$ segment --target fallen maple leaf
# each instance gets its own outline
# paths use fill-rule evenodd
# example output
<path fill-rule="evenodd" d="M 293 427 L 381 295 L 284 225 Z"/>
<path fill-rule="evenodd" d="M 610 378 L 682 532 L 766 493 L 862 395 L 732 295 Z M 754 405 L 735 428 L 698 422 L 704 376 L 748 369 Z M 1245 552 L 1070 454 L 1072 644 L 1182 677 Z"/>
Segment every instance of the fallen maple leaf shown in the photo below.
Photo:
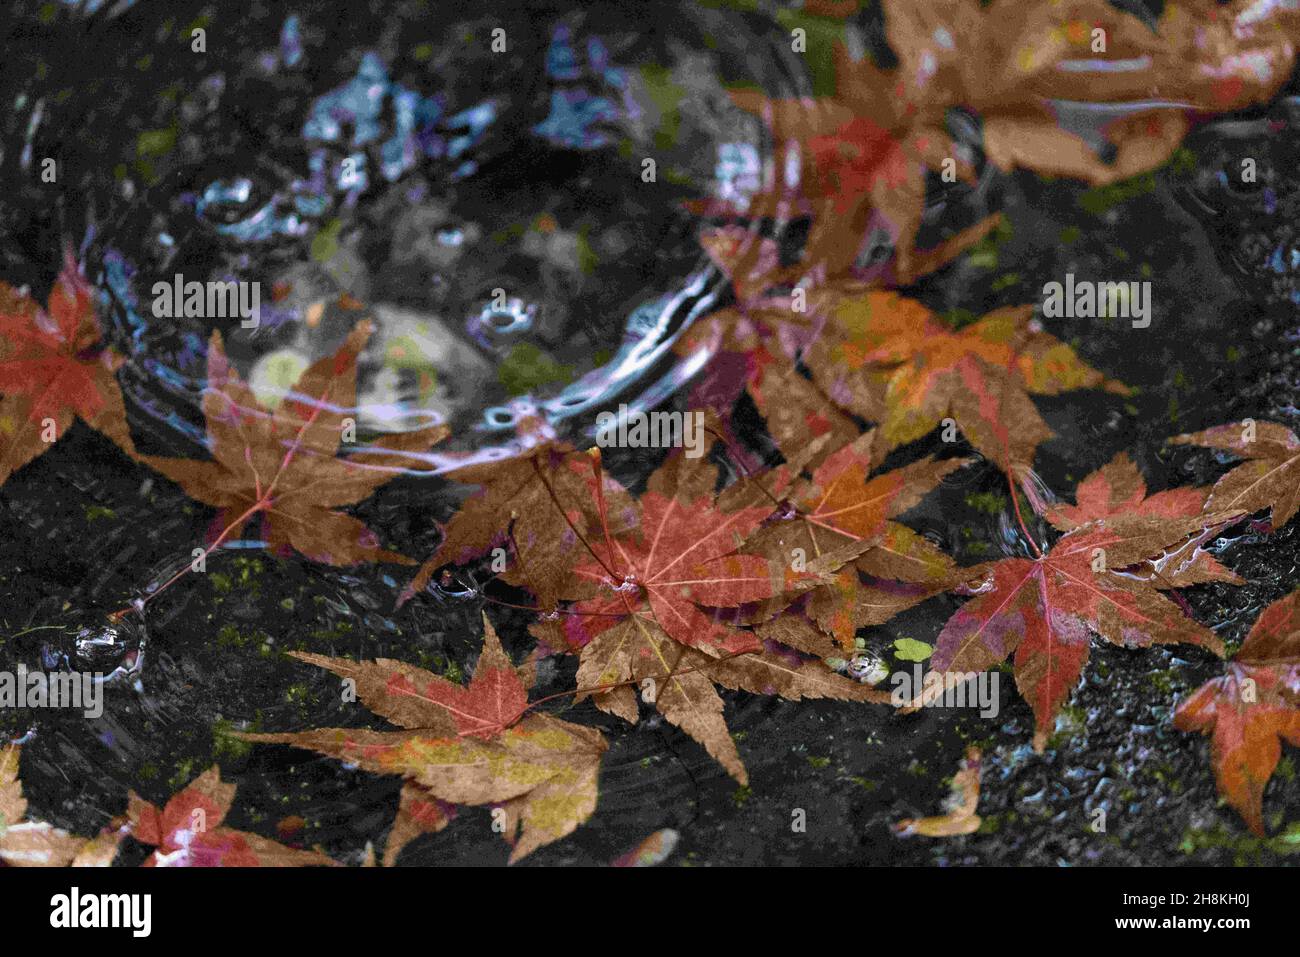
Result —
<path fill-rule="evenodd" d="M 0 485 L 14 472 L 47 450 L 53 442 L 62 437 L 77 416 L 130 453 L 134 452 L 121 392 L 114 374 L 123 359 L 103 344 L 91 289 L 69 252 L 50 293 L 47 309 L 42 308 L 27 294 L 0 282 L 0 420 Z"/>
<path fill-rule="evenodd" d="M 773 510 L 772 504 L 749 505 L 756 496 L 751 488 L 732 496 L 731 509 L 720 508 L 711 492 L 717 476 L 711 466 L 690 466 L 672 456 L 652 477 L 640 503 L 641 521 L 633 531 L 593 546 L 593 561 L 576 569 L 578 576 L 598 585 L 604 592 L 575 603 L 559 628 L 580 655 L 579 699 L 591 696 L 598 708 L 635 723 L 640 715 L 632 683 L 642 687 L 642 696 L 668 720 L 697 741 L 743 785 L 748 777 L 723 717 L 723 703 L 713 684 L 794 699 L 809 697 L 886 702 L 889 696 L 838 676 L 825 666 L 725 623 L 716 609 L 733 608 L 813 586 L 825 577 L 812 561 L 807 572 L 792 571 L 789 563 L 735 551 Z M 778 470 L 772 486 L 779 491 L 789 479 L 789 470 Z"/>
<path fill-rule="evenodd" d="M 380 560 L 413 565 L 411 558 L 381 548 L 373 532 L 357 519 L 334 509 L 359 502 L 411 464 L 404 453 L 423 451 L 449 434 L 442 426 L 382 438 L 344 459 L 337 456 L 349 416 L 355 415 L 356 359 L 372 330 L 369 322 L 360 322 L 334 355 L 317 361 L 305 371 L 291 393 L 273 409 L 264 408 L 227 360 L 219 333 L 213 333 L 208 352 L 208 384 L 203 400 L 211 461 L 140 455 L 139 459 L 181 485 L 192 497 L 219 509 L 207 545 L 211 549 L 240 534 L 247 522 L 260 516 L 269 548 L 278 550 L 292 549 L 315 561 L 338 565 Z"/>
<path fill-rule="evenodd" d="M 1300 590 L 1272 603 L 1260 615 L 1243 644 L 1230 661 L 1224 675 L 1209 681 L 1177 706 L 1173 723 L 1180 731 L 1197 731 L 1211 736 L 1212 761 L 1220 794 L 1238 811 L 1254 833 L 1264 835 L 1262 794 L 1281 757 L 1281 739 L 1300 747 Z"/>
<path fill-rule="evenodd" d="M 1190 127 L 1188 114 L 1230 111 L 1268 101 L 1290 76 L 1295 59 L 1300 13 L 1293 4 L 1238 0 L 1227 3 L 1204 0 L 1166 4 L 1152 27 L 1130 12 L 1104 0 L 1077 0 L 1048 4 L 1025 4 L 1015 0 L 941 0 L 923 4 L 902 0 L 884 0 L 887 38 L 898 59 L 898 96 L 916 107 L 916 123 L 930 130 L 940 125 L 947 109 L 963 107 L 980 115 L 985 150 L 990 160 L 1005 172 L 1020 167 L 1051 175 L 1068 175 L 1101 185 L 1154 169 L 1168 160 Z M 1083 103 L 1090 107 L 1096 129 L 1088 136 L 1062 119 L 1066 108 Z"/>
<path fill-rule="evenodd" d="M 806 563 L 855 541 L 864 546 L 853 565 L 839 572 L 834 583 L 815 586 L 807 598 L 809 616 L 837 639 L 842 647 L 851 649 L 856 628 L 884 621 L 862 614 L 867 608 L 859 603 L 860 570 L 876 578 L 936 584 L 935 593 L 944 589 L 955 566 L 952 560 L 912 529 L 891 520 L 915 506 L 950 473 L 971 461 L 967 459 L 935 460 L 931 457 L 870 478 L 874 433 L 870 431 L 827 457 L 815 470 L 809 480 L 798 480 L 786 495 L 787 517 L 767 523 L 746 542 L 746 549 L 778 563 Z M 778 599 L 767 603 L 767 618 L 777 610 Z"/>
<path fill-rule="evenodd" d="M 1145 482 L 1136 466 L 1126 454 L 1121 452 L 1109 463 L 1079 482 L 1076 492 L 1077 505 L 1048 507 L 1043 516 L 1058 530 L 1069 531 L 1116 516 L 1140 516 L 1178 518 L 1190 518 L 1203 514 L 1210 490 L 1206 488 L 1178 487 L 1147 496 Z M 1157 588 L 1183 587 L 1214 581 L 1240 585 L 1245 581 L 1226 568 L 1200 547 L 1216 533 L 1213 527 L 1189 538 L 1179 547 L 1143 564 L 1143 569 L 1135 573 L 1148 579 Z"/>
<path fill-rule="evenodd" d="M 385 864 L 394 861 L 402 846 L 421 833 L 440 830 L 452 816 L 447 805 L 497 805 L 504 815 L 503 837 L 512 844 L 511 863 L 575 830 L 596 809 L 599 762 L 607 746 L 600 732 L 538 713 L 526 714 L 527 690 L 519 670 L 511 664 L 485 615 L 483 649 L 467 688 L 421 669 L 385 658 L 363 663 L 299 653 L 293 656 L 355 681 L 356 696 L 370 709 L 405 730 L 392 732 L 339 728 L 280 734 L 240 734 L 245 741 L 291 744 L 353 763 L 372 772 L 403 775 L 407 782 L 384 856 Z"/>
<path fill-rule="evenodd" d="M 1039 443 L 1053 436 L 1027 394 L 1054 395 L 1080 388 L 1100 387 L 1125 395 L 1127 388 L 1084 363 L 1069 347 L 1045 331 L 1029 306 L 1001 308 L 955 333 L 923 305 L 892 292 L 868 292 L 844 297 L 834 308 L 824 335 L 809 348 L 808 363 L 815 380 L 835 403 L 879 425 L 875 433 L 877 456 L 924 436 L 949 416 L 973 446 L 1015 478 L 1024 479 Z"/>
<path fill-rule="evenodd" d="M 1157 643 L 1190 643 L 1223 655 L 1223 644 L 1210 630 L 1184 615 L 1180 608 L 1145 581 L 1125 571 L 1214 525 L 1238 518 L 1231 514 L 1186 518 L 1131 516 L 1113 518 L 1066 533 L 1048 552 L 1035 559 L 1008 558 L 968 570 L 972 578 L 986 576 L 971 592 L 975 596 L 952 615 L 940 633 L 931 661 L 936 672 L 967 673 L 987 670 L 1014 653 L 1016 686 L 1035 712 L 1034 749 L 1042 751 L 1056 714 L 1078 680 L 1089 653 L 1091 632 L 1122 647 L 1142 647 Z"/>
<path fill-rule="evenodd" d="M 105 829 L 104 833 L 92 839 L 81 838 L 47 823 L 27 819 L 27 802 L 23 795 L 19 774 L 20 746 L 8 745 L 0 749 L 0 865 L 19 867 L 109 866 L 126 831 L 115 828 Z"/>
<path fill-rule="evenodd" d="M 1217 426 L 1200 432 L 1180 435 L 1169 439 L 1171 443 L 1204 446 L 1233 453 L 1246 461 L 1218 479 L 1211 492 L 1206 507 L 1211 509 L 1252 512 L 1270 508 L 1274 529 L 1286 525 L 1300 509 L 1300 439 L 1289 429 L 1277 423 L 1248 420 Z"/>
<path fill-rule="evenodd" d="M 772 131 L 773 141 L 799 158 L 800 182 L 792 185 L 779 173 L 742 209 L 719 209 L 716 202 L 692 207 L 707 214 L 726 212 L 752 219 L 774 217 L 787 220 L 810 214 L 812 221 L 802 260 L 803 271 L 819 269 L 832 278 L 851 273 L 870 279 L 891 278 L 902 285 L 940 266 L 989 233 L 1001 219 L 991 215 L 930 250 L 918 253 L 914 245 L 924 209 L 927 171 L 938 171 L 950 160 L 964 179 L 973 180 L 974 172 L 943 123 L 921 117 L 914 104 L 899 97 L 896 77 L 865 59 L 856 59 L 838 41 L 833 48 L 836 93 L 830 97 L 775 99 L 751 90 L 730 90 L 735 105 L 760 117 Z M 895 255 L 888 271 L 866 253 L 878 226 L 891 236 Z M 765 277 L 759 264 L 758 277 L 745 280 L 752 288 L 780 280 L 774 269 Z"/>
<path fill-rule="evenodd" d="M 447 474 L 454 481 L 483 486 L 466 500 L 447 524 L 442 542 L 398 598 L 399 606 L 425 589 L 437 570 L 451 564 L 464 564 L 488 553 L 492 548 L 502 548 L 507 559 L 501 579 L 531 590 L 543 608 L 552 609 L 566 589 L 572 574 L 574 549 L 579 546 L 578 535 L 595 524 L 593 478 L 588 457 L 561 443 L 548 442 L 508 460 L 468 466 Z M 619 512 L 631 502 L 615 482 L 607 482 L 604 492 Z"/>
<path fill-rule="evenodd" d="M 901 837 L 917 835 L 929 837 L 949 837 L 970 834 L 978 830 L 982 822 L 976 811 L 980 794 L 981 754 L 977 748 L 970 747 L 952 781 L 952 792 L 945 806 L 945 814 L 918 819 L 903 819 L 893 825 L 894 832 Z"/>
<path fill-rule="evenodd" d="M 146 867 L 166 866 L 170 867 L 337 866 L 337 862 L 317 851 L 295 850 L 259 835 L 220 826 L 232 804 L 237 785 L 221 782 L 219 767 L 213 766 L 172 797 L 161 810 L 133 792 L 129 793 L 127 814 L 133 838 L 156 849 L 145 862 Z"/>
<path fill-rule="evenodd" d="M 715 657 L 759 648 L 753 634 L 727 627 L 704 609 L 731 608 L 815 585 L 816 576 L 792 570 L 788 562 L 737 552 L 739 547 L 773 510 L 773 503 L 745 504 L 728 511 L 718 507 L 712 492 L 717 472 L 710 466 L 684 467 L 682 457 L 671 457 L 651 476 L 647 489 L 635 506 L 632 527 L 619 535 L 587 541 L 589 559 L 574 569 L 576 579 L 586 586 L 563 626 L 571 646 L 578 647 L 625 618 L 642 617 L 653 620 L 674 640 Z"/>
<path fill-rule="evenodd" d="M 835 408 L 814 383 L 799 372 L 793 361 L 821 332 L 828 295 L 814 290 L 803 304 L 807 312 L 796 311 L 792 297 L 768 297 L 743 309 L 723 309 L 710 315 L 706 321 L 691 328 L 673 348 L 688 361 L 699 361 L 700 356 L 710 357 L 706 369 L 691 391 L 691 405 L 716 410 L 722 431 L 738 461 L 741 447 L 731 423 L 731 412 L 736 401 L 747 388 L 770 436 L 787 460 L 796 456 L 811 438 L 830 435 L 835 448 L 854 438 L 860 432 L 853 420 Z"/>
<path fill-rule="evenodd" d="M 899 66 L 885 71 L 834 40 L 835 91 L 831 96 L 776 99 L 748 89 L 730 92 L 736 105 L 764 119 L 781 153 L 761 190 L 743 205 L 711 201 L 693 206 L 703 214 L 789 221 L 807 215 L 812 221 L 804 255 L 804 270 L 821 268 L 832 278 L 848 273 L 905 284 L 937 268 L 987 234 L 999 219 L 989 216 L 924 254 L 914 248 L 925 204 L 927 171 L 974 182 L 971 144 L 955 140 L 949 122 L 956 109 L 978 116 L 983 149 L 992 164 L 1007 173 L 1018 167 L 1106 184 L 1157 168 L 1169 159 L 1190 127 L 1189 114 L 1228 111 L 1267 101 L 1292 74 L 1300 13 L 1293 4 L 1245 0 L 1219 5 L 1210 0 L 1167 5 L 1152 30 L 1138 17 L 1103 0 L 1027 5 L 1018 0 L 883 1 L 885 36 Z M 770 257 L 755 257 L 743 268 L 743 292 L 781 278 Z M 867 254 L 880 228 L 890 235 L 896 252 L 889 271 Z M 783 173 L 797 157 L 801 178 L 791 183 Z"/>

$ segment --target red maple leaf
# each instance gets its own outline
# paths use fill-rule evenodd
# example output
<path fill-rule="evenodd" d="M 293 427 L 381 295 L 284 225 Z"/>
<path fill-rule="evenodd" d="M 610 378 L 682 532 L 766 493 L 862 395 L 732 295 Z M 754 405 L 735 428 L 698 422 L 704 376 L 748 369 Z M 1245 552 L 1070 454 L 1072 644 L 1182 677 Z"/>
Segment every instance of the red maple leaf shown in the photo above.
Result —
<path fill-rule="evenodd" d="M 816 578 L 759 555 L 739 553 L 738 548 L 773 510 L 773 504 L 748 505 L 729 512 L 718 509 L 707 482 L 698 481 L 698 474 L 712 474 L 712 469 L 701 469 L 693 480 L 674 486 L 667 469 L 661 467 L 635 507 L 635 527 L 619 536 L 587 542 L 592 558 L 574 568 L 575 577 L 589 585 L 588 592 L 597 592 L 576 603 L 564 626 L 570 645 L 580 646 L 627 617 L 651 620 L 676 642 L 715 657 L 759 649 L 760 645 L 754 635 L 727 626 L 705 609 L 731 608 L 816 584 Z"/>
<path fill-rule="evenodd" d="M 1036 721 L 1035 748 L 1042 751 L 1056 714 L 1076 684 L 1087 659 L 1092 632 L 1122 647 L 1142 647 L 1157 643 L 1191 643 L 1223 654 L 1223 644 L 1211 631 L 1183 614 L 1179 607 L 1145 582 L 1124 570 L 1236 515 L 1182 519 L 1139 517 L 1113 518 L 1097 526 L 1087 525 L 1062 537 L 1048 552 L 1035 559 L 1008 558 L 971 570 L 986 577 L 974 590 L 975 597 L 955 612 L 942 629 L 931 662 L 938 672 L 967 673 L 987 670 L 1013 654 L 1017 687 L 1033 709 Z"/>
<path fill-rule="evenodd" d="M 1198 731 L 1211 736 L 1212 761 L 1220 794 L 1240 813 L 1254 833 L 1265 834 L 1262 803 L 1265 788 L 1281 757 L 1281 739 L 1300 747 L 1300 590 L 1270 605 L 1261 614 L 1223 676 L 1211 680 L 1178 705 L 1173 722 L 1181 731 Z"/>
<path fill-rule="evenodd" d="M 527 707 L 527 689 L 502 648 L 495 632 L 485 618 L 485 635 L 483 649 L 469 684 L 464 686 L 445 681 L 426 681 L 423 688 L 423 698 L 443 707 L 453 717 L 458 735 L 492 738 L 521 717 Z"/>
<path fill-rule="evenodd" d="M 0 283 L 0 420 L 0 482 L 49 448 L 52 441 L 63 436 L 76 416 L 105 434 L 130 453 L 134 449 L 126 422 L 125 409 L 115 374 L 123 359 L 102 344 L 92 291 L 69 252 L 44 309 L 27 294 Z"/>
<path fill-rule="evenodd" d="M 261 836 L 220 826 L 232 804 L 236 785 L 221 782 L 219 767 L 213 766 L 172 797 L 162 810 L 130 792 L 127 814 L 132 826 L 132 836 L 140 842 L 158 848 L 146 861 L 144 866 L 231 867 L 336 865 L 334 861 L 319 852 L 293 849 Z"/>

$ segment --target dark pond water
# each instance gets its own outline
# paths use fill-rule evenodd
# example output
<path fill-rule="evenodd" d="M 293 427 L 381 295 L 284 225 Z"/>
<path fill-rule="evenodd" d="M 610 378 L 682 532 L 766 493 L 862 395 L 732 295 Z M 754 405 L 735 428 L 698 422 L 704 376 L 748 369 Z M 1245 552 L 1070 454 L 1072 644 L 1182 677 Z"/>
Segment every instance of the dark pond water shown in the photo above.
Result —
<path fill-rule="evenodd" d="M 687 200 L 744 194 L 778 159 L 764 125 L 731 105 L 724 87 L 745 84 L 785 98 L 814 92 L 818 67 L 790 54 L 785 16 L 702 4 L 570 4 L 517 1 L 478 10 L 457 4 L 22 4 L 4 46 L 0 278 L 45 295 L 66 242 L 75 246 L 109 305 L 110 339 L 129 358 L 120 375 L 140 447 L 166 454 L 200 456 L 205 341 L 219 327 L 236 363 L 267 396 L 342 340 L 364 302 L 377 330 L 360 363 L 359 424 L 373 434 L 447 421 L 456 430 L 446 452 L 510 455 L 520 419 L 540 416 L 558 435 L 581 440 L 608 404 L 678 402 L 695 368 L 671 354 L 677 336 L 728 301 L 727 283 L 700 252 Z M 212 557 L 208 574 L 187 579 L 109 632 L 103 616 L 169 576 L 203 534 L 209 515 L 81 425 L 0 492 L 0 662 L 138 669 L 110 689 L 103 717 L 0 712 L 0 731 L 25 740 L 23 778 L 35 809 L 58 824 L 88 833 L 121 811 L 129 787 L 159 801 L 216 760 L 240 788 L 232 823 L 268 833 L 290 815 L 307 820 L 306 840 L 355 863 L 368 840 L 379 846 L 396 806 L 397 783 L 285 748 L 243 746 L 228 732 L 364 724 L 364 716 L 337 701 L 335 678 L 283 658 L 288 647 L 463 670 L 477 655 L 481 595 L 429 594 L 393 610 L 409 572 L 389 565 L 340 570 L 268 555 L 251 541 Z M 681 831 L 676 862 L 1085 863 L 1283 861 L 1293 844 L 1252 840 L 1216 799 L 1203 742 L 1170 729 L 1172 704 L 1221 666 L 1192 648 L 1130 652 L 1100 646 L 1046 756 L 1028 749 L 1031 715 L 1006 680 L 997 721 L 934 712 L 903 717 L 850 706 L 729 694 L 727 713 L 752 779 L 742 791 L 692 742 L 652 719 L 630 729 L 584 705 L 561 710 L 611 739 L 596 816 L 573 837 L 534 854 L 535 863 L 606 863 L 661 827 Z M 1129 450 L 1154 487 L 1212 481 L 1223 465 L 1206 451 L 1162 449 L 1165 436 L 1247 416 L 1300 424 L 1298 111 L 1284 98 L 1265 111 L 1199 128 L 1176 165 L 1117 191 L 987 173 L 979 191 L 933 189 L 924 230 L 939 235 L 996 206 L 1011 224 L 982 249 L 911 290 L 935 308 L 974 311 L 1037 299 L 1043 283 L 1064 274 L 1127 270 L 1153 280 L 1155 315 L 1149 330 L 1126 330 L 1070 319 L 1051 329 L 1099 368 L 1142 389 L 1130 401 L 1083 392 L 1037 402 L 1059 437 L 1039 453 L 1043 485 L 1061 496 L 1118 450 Z M 1187 603 L 1226 639 L 1240 640 L 1261 607 L 1300 584 L 1295 527 L 1269 535 L 1240 527 L 1213 548 L 1250 586 L 1188 589 Z M 452 464 L 440 447 L 430 472 L 399 477 L 354 511 L 393 547 L 416 557 L 432 552 L 460 494 L 436 473 Z M 969 504 L 1006 486 L 992 467 L 975 467 L 911 518 L 966 563 L 1015 547 L 1006 520 Z M 936 811 L 967 742 L 985 747 L 984 833 L 945 841 L 897 840 L 891 821 Z M 261 283 L 261 322 L 154 318 L 151 285 L 178 273 L 189 279 Z M 410 846 L 403 863 L 503 863 L 506 854 L 485 810 L 465 809 L 452 828 Z M 877 650 L 904 636 L 931 641 L 959 599 L 944 596 L 867 635 Z M 1279 828 L 1297 820 L 1300 796 L 1284 773 L 1265 798 Z M 505 642 L 518 656 L 530 646 L 524 615 L 488 604 Z M 1248 154 L 1260 163 L 1259 189 L 1232 189 L 1221 174 Z M 573 686 L 572 662 L 547 663 L 538 695 Z M 32 161 L 59 157 L 58 191 L 34 182 Z M 624 481 L 643 481 L 654 461 L 610 457 Z M 863 44 L 879 43 L 879 15 L 867 9 L 858 21 Z M 1085 829 L 1096 806 L 1113 821 L 1106 836 Z M 808 809 L 808 833 L 790 832 L 793 807 Z M 189 49 L 192 27 L 206 30 L 206 53 Z M 490 52 L 492 30 L 505 30 L 506 52 Z M 775 236 L 797 250 L 798 225 Z"/>

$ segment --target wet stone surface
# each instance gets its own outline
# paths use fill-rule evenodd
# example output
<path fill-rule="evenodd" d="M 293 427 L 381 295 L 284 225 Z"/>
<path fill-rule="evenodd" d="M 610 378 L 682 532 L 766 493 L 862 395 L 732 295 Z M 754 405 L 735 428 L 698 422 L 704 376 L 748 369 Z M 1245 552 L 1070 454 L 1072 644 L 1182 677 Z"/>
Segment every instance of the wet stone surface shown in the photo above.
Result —
<path fill-rule="evenodd" d="M 714 142 L 757 135 L 718 118 L 716 64 L 696 41 L 721 23 L 704 10 L 671 37 L 632 13 L 576 15 L 557 5 L 521 4 L 458 25 L 471 33 L 501 22 L 527 41 L 502 69 L 420 30 L 418 3 L 338 29 L 325 18 L 304 18 L 301 70 L 275 4 L 245 5 L 213 25 L 251 50 L 236 68 L 159 55 L 153 74 L 136 68 L 153 35 L 101 24 L 103 57 L 122 77 L 78 92 L 58 109 L 81 117 L 63 133 L 73 189 L 58 208 L 22 189 L 3 202 L 2 277 L 44 294 L 64 236 L 82 237 L 91 200 L 98 228 L 88 250 L 105 285 L 128 273 L 260 276 L 264 289 L 289 288 L 254 337 L 227 328 L 235 361 L 270 380 L 338 344 L 273 319 L 330 300 L 317 321 L 340 338 L 353 318 L 339 294 L 366 301 L 381 329 L 363 360 L 363 389 L 374 407 L 404 399 L 407 419 L 372 419 L 373 428 L 407 428 L 425 415 L 464 423 L 525 393 L 560 394 L 547 371 L 571 365 L 577 378 L 619 347 L 636 306 L 678 289 L 704 266 L 679 203 L 715 172 Z M 308 822 L 302 839 L 354 864 L 368 841 L 381 847 L 400 784 L 289 747 L 244 745 L 230 732 L 383 725 L 339 699 L 336 677 L 285 658 L 284 651 L 401 659 L 458 679 L 476 658 L 484 607 L 517 660 L 531 647 L 527 615 L 469 596 L 431 592 L 393 610 L 411 571 L 394 565 L 337 569 L 235 548 L 109 633 L 104 616 L 187 561 L 211 516 L 81 423 L 0 491 L 0 667 L 55 661 L 108 671 L 130 658 L 132 673 L 108 688 L 104 716 L 0 713 L 0 733 L 24 737 L 23 787 L 41 818 L 89 834 L 122 810 L 128 788 L 157 803 L 215 761 L 240 790 L 229 823 L 273 836 L 277 820 L 296 815 Z M 567 719 L 601 728 L 609 740 L 596 814 L 570 838 L 535 852 L 527 864 L 608 863 L 660 827 L 682 832 L 672 863 L 1066 864 L 1287 863 L 1299 847 L 1300 797 L 1291 750 L 1264 794 L 1270 839 L 1255 838 L 1217 798 L 1205 739 L 1173 731 L 1169 718 L 1179 698 L 1222 670 L 1211 654 L 1184 646 L 1125 651 L 1099 642 L 1043 756 L 1031 751 L 1032 714 L 1002 671 L 998 717 L 938 709 L 900 716 L 878 707 L 726 693 L 727 715 L 752 782 L 741 790 L 698 746 L 649 712 L 631 728 L 585 704 L 552 706 Z M 942 312 L 1040 300 L 1043 284 L 1067 274 L 1151 280 L 1155 314 L 1147 330 L 1092 318 L 1052 320 L 1047 327 L 1105 373 L 1140 387 L 1130 399 L 1088 392 L 1035 400 L 1059 438 L 1042 446 L 1037 463 L 1045 488 L 1066 499 L 1081 478 L 1125 449 L 1155 489 L 1212 482 L 1228 464 L 1209 450 L 1164 447 L 1164 437 L 1246 417 L 1300 426 L 1300 319 L 1292 249 L 1300 185 L 1294 132 L 1280 136 L 1263 115 L 1198 131 L 1168 170 L 1101 191 L 1021 174 L 998 182 L 995 196 L 1010 224 L 976 251 L 909 291 Z M 132 358 L 121 376 L 139 439 L 171 454 L 193 454 L 206 325 L 139 326 L 119 309 L 113 334 Z M 1236 526 L 1211 547 L 1249 585 L 1184 589 L 1193 613 L 1234 647 L 1265 605 L 1300 586 L 1300 534 L 1294 524 L 1266 535 L 1260 524 Z M 300 136 L 319 96 L 347 97 L 356 78 L 441 99 L 449 119 L 493 99 L 502 112 L 461 155 L 447 145 L 474 125 L 446 129 L 443 149 L 408 165 L 392 102 L 373 119 Z M 969 565 L 1007 551 L 1005 480 L 989 465 L 966 469 L 906 519 Z M 437 477 L 401 477 L 352 510 L 393 548 L 415 557 L 432 552 L 463 491 Z M 614 61 L 667 64 L 631 72 L 627 83 L 680 86 L 677 140 L 655 144 L 663 119 L 632 115 L 588 49 L 544 69 L 556 19 L 604 38 Z M 937 813 L 966 746 L 984 749 L 980 832 L 950 839 L 896 838 L 892 822 Z M 462 808 L 454 826 L 410 845 L 401 863 L 503 864 L 507 852 L 484 809 Z M 889 650 L 898 637 L 930 642 L 962 599 L 943 595 L 862 636 L 890 668 L 910 668 Z M 607 136 L 656 147 L 681 180 L 632 194 L 625 185 L 633 160 L 581 138 Z M 326 174 L 359 149 L 375 184 L 359 192 L 291 186 L 311 176 L 314 148 Z M 251 246 L 209 226 L 244 223 L 267 203 L 276 215 L 312 225 Z M 579 88 L 574 73 L 606 84 L 595 111 L 593 123 L 564 123 L 550 94 Z M 1262 189 L 1239 196 L 1217 176 L 1248 150 L 1260 161 Z M 573 687 L 575 662 L 544 662 L 534 696 Z M 25 46 L 29 102 L 71 80 L 56 72 L 39 81 L 33 45 Z M 643 481 L 655 462 L 615 453 L 608 466 L 627 483 Z M 531 361 L 509 365 L 512 327 L 526 326 Z M 4 130 L 7 177 L 25 127 L 11 116 Z M 173 129 L 173 147 L 140 153 L 141 133 Z M 889 467 L 937 450 L 934 435 L 893 454 Z M 472 326 L 503 282 L 517 300 Z M 197 220 L 194 199 L 215 182 L 228 191 Z M 807 832 L 790 829 L 796 808 L 806 810 Z M 128 14 L 162 22 L 143 5 Z"/>

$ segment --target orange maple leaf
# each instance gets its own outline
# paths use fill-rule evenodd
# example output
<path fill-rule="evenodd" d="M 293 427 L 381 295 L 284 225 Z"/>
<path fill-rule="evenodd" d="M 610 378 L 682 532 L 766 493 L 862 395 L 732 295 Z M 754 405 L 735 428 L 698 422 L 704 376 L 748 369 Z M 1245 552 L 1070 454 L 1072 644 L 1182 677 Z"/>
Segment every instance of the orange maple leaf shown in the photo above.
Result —
<path fill-rule="evenodd" d="M 1198 731 L 1211 736 L 1212 760 L 1219 791 L 1256 834 L 1265 835 L 1262 802 L 1265 788 L 1281 757 L 1281 739 L 1300 747 L 1300 592 L 1295 592 L 1269 606 L 1261 614 L 1223 676 L 1211 680 L 1178 705 L 1173 724 L 1182 731 Z"/>
<path fill-rule="evenodd" d="M 997 309 L 961 331 L 953 331 L 921 304 L 892 292 L 871 292 L 843 297 L 833 308 L 825 332 L 809 349 L 808 364 L 823 392 L 842 407 L 879 424 L 876 435 L 879 454 L 920 438 L 950 416 L 971 444 L 1009 474 L 1022 479 L 1032 465 L 1036 446 L 1053 435 L 1027 394 L 1053 395 L 1080 388 L 1100 387 L 1123 395 L 1129 390 L 1082 361 L 1071 348 L 1043 330 L 1030 305 Z"/>
<path fill-rule="evenodd" d="M 356 359 L 371 330 L 370 322 L 359 323 L 336 353 L 311 364 L 290 394 L 275 409 L 266 409 L 228 363 L 219 333 L 214 333 L 208 351 L 208 384 L 203 400 L 211 461 L 140 455 L 139 459 L 180 484 L 193 497 L 219 509 L 208 544 L 211 549 L 238 535 L 251 518 L 262 517 L 265 539 L 272 549 L 293 549 L 313 560 L 343 566 L 368 559 L 413 564 L 412 558 L 380 548 L 373 532 L 357 519 L 334 509 L 361 501 L 412 463 L 406 454 L 427 449 L 449 434 L 443 425 L 383 438 L 345 458 L 337 457 L 347 420 L 355 415 Z"/>

